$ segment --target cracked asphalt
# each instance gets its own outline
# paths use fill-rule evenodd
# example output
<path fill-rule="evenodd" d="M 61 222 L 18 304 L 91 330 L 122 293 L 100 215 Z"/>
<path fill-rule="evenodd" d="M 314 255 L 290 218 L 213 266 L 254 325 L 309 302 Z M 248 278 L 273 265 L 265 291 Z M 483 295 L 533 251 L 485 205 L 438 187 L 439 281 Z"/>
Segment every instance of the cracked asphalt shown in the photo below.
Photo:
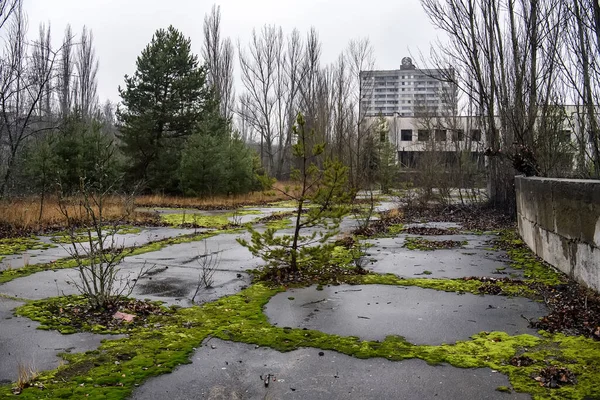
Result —
<path fill-rule="evenodd" d="M 329 351 L 305 348 L 286 353 L 245 344 L 209 339 L 199 346 L 191 358 L 191 363 L 177 368 L 173 373 L 150 379 L 134 391 L 133 399 L 378 399 L 484 399 L 529 398 L 522 394 L 497 392 L 497 386 L 510 386 L 507 377 L 490 369 L 459 369 L 447 365 L 431 366 L 420 360 L 393 362 L 382 359 L 358 359 Z M 535 334 L 521 315 L 532 319 L 545 314 L 544 306 L 526 299 L 491 296 L 460 295 L 427 289 L 375 285 L 341 286 L 298 288 L 274 296 L 263 310 L 272 324 L 311 329 L 369 340 L 382 340 L 388 335 L 401 335 L 414 344 L 442 344 L 464 340 L 481 331 L 501 330 L 511 334 L 526 333 Z M 260 266 L 262 262 L 236 242 L 239 237 L 248 238 L 248 233 L 219 234 L 204 241 L 172 245 L 157 251 L 125 258 L 120 273 L 136 275 L 143 266 L 154 266 L 154 270 L 138 282 L 133 296 L 188 307 L 196 288 L 201 267 L 200 256 L 207 252 L 218 256 L 219 262 L 212 289 L 201 291 L 196 301 L 201 303 L 239 292 L 250 284 L 250 276 L 246 271 Z M 32 363 L 38 371 L 52 369 L 60 364 L 59 353 L 66 351 L 78 352 L 93 349 L 110 336 L 91 334 L 62 335 L 56 332 L 35 330 L 38 324 L 27 319 L 13 316 L 12 310 L 27 299 L 38 299 L 77 292 L 67 282 L 77 277 L 74 269 L 41 272 L 0 285 L 0 382 L 15 381 L 17 363 Z M 452 235 L 451 240 L 464 240 L 469 243 L 461 248 L 430 251 L 409 250 L 403 247 L 405 234 L 394 238 L 370 239 L 368 269 L 380 273 L 391 273 L 401 277 L 455 278 L 467 276 L 500 276 L 511 273 L 518 277 L 521 272 L 509 269 L 502 251 L 491 250 L 487 242 L 494 237 L 482 235 Z M 178 236 L 191 230 L 158 228 L 143 230 L 139 235 L 122 235 L 125 242 L 140 244 L 159 238 Z M 30 262 L 46 262 L 67 255 L 61 247 L 27 252 Z M 26 255 L 8 256 L 0 267 L 19 265 Z M 347 218 L 342 227 L 350 230 L 356 221 Z M 392 207 L 395 203 L 387 202 L 382 207 Z M 260 208 L 264 214 L 276 211 Z M 443 241 L 447 237 L 427 237 Z M 269 377 L 269 386 L 264 383 L 265 375 Z"/>

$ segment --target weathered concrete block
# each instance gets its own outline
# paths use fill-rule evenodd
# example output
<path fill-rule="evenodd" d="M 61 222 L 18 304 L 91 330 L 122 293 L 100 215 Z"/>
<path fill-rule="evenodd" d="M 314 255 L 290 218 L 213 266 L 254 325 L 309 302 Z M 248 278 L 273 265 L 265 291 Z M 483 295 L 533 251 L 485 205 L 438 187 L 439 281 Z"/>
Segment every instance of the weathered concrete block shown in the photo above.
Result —
<path fill-rule="evenodd" d="M 515 183 L 517 198 L 517 207 L 519 231 L 524 241 L 536 254 L 555 267 L 588 286 L 600 291 L 600 181 L 517 177 Z"/>
<path fill-rule="evenodd" d="M 600 292 L 600 273 L 599 269 L 600 259 L 600 249 L 585 243 L 578 243 L 577 247 L 575 268 L 573 272 L 573 277 L 580 282 L 595 290 Z"/>

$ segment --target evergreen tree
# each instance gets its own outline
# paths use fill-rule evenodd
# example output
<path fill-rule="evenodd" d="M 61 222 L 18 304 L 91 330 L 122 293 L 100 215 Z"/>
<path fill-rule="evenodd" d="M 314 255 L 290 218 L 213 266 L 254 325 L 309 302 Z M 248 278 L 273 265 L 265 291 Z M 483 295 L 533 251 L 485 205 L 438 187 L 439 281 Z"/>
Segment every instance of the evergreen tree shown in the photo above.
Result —
<path fill-rule="evenodd" d="M 398 177 L 399 168 L 396 162 L 396 150 L 389 140 L 389 129 L 385 120 L 381 115 L 378 121 L 378 127 L 376 131 L 376 139 L 378 140 L 377 149 L 377 158 L 376 177 L 382 193 L 389 194 Z"/>
<path fill-rule="evenodd" d="M 118 179 L 118 162 L 116 148 L 111 137 L 105 130 L 105 125 L 96 120 L 83 120 L 79 115 L 74 115 L 65 119 L 59 130 L 41 138 L 29 150 L 25 170 L 30 182 L 42 196 L 46 193 L 60 186 L 62 194 L 69 195 L 78 191 L 80 187 L 81 179 L 85 179 L 91 189 L 110 186 Z"/>
<path fill-rule="evenodd" d="M 296 275 L 306 269 L 321 267 L 331 262 L 331 257 L 335 244 L 329 240 L 337 234 L 341 219 L 350 211 L 346 205 L 349 200 L 347 183 L 348 173 L 347 168 L 338 161 L 327 159 L 319 166 L 321 158 L 325 151 L 325 143 L 318 143 L 314 129 L 306 130 L 304 117 L 300 113 L 293 130 L 297 142 L 291 147 L 298 167 L 292 171 L 292 179 L 298 184 L 294 188 L 283 193 L 297 205 L 294 214 L 294 230 L 292 234 L 277 235 L 277 229 L 269 228 L 261 233 L 249 225 L 248 229 L 251 234 L 251 242 L 238 238 L 239 243 L 248 248 L 253 255 L 261 257 L 268 263 L 267 272 L 273 267 L 279 276 Z M 304 234 L 310 229 L 312 233 Z"/>
<path fill-rule="evenodd" d="M 191 41 L 185 37 L 171 25 L 167 30 L 161 29 L 156 32 L 151 41 L 136 61 L 136 70 L 133 76 L 125 76 L 125 88 L 119 88 L 123 106 L 117 113 L 121 125 L 120 134 L 123 154 L 128 157 L 127 176 L 131 181 L 142 180 L 150 191 L 176 192 L 179 188 L 178 173 L 182 150 L 188 137 L 195 132 L 207 114 L 218 108 L 218 104 L 211 90 L 206 83 L 206 67 L 199 65 L 197 56 L 191 53 Z"/>
<path fill-rule="evenodd" d="M 185 195 L 201 196 L 205 195 L 238 194 L 260 189 L 260 186 L 254 161 L 256 155 L 237 135 L 233 135 L 230 131 L 230 125 L 217 113 L 213 113 L 210 118 L 205 119 L 195 134 L 190 137 L 182 154 L 179 172 L 181 189 Z"/>

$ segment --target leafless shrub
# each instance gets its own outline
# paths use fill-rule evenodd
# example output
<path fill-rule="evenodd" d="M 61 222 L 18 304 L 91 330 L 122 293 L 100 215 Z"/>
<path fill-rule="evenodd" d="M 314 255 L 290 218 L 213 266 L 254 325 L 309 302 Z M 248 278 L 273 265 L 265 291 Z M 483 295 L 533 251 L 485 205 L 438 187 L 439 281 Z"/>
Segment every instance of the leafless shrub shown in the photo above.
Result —
<path fill-rule="evenodd" d="M 219 266 L 220 260 L 219 251 L 213 252 L 209 252 L 206 241 L 204 241 L 204 249 L 203 253 L 199 255 L 198 260 L 200 270 L 196 287 L 194 294 L 191 299 L 192 303 L 194 303 L 197 296 L 201 289 L 210 289 L 214 283 L 214 274 Z"/>
<path fill-rule="evenodd" d="M 146 275 L 153 267 L 147 268 L 145 264 L 134 277 L 131 273 L 126 275 L 119 274 L 120 270 L 119 265 L 123 259 L 132 252 L 134 248 L 126 248 L 124 244 L 118 245 L 116 235 L 119 229 L 117 221 L 106 225 L 104 218 L 104 200 L 110 192 L 110 188 L 105 190 L 94 188 L 86 182 L 85 178 L 81 178 L 80 188 L 76 201 L 83 219 L 74 219 L 69 211 L 73 208 L 72 200 L 62 197 L 59 201 L 60 210 L 67 222 L 70 243 L 66 249 L 75 261 L 79 279 L 73 280 L 67 283 L 74 285 L 78 292 L 86 296 L 89 300 L 91 306 L 100 309 L 107 309 L 118 297 L 131 295 L 139 279 Z M 81 234 L 82 230 L 86 240 L 81 242 Z"/>
<path fill-rule="evenodd" d="M 368 229 L 373 217 L 375 213 L 375 207 L 377 202 L 377 198 L 374 194 L 372 189 L 368 189 L 367 194 L 367 200 L 366 207 L 353 207 L 353 214 L 357 222 L 359 231 L 365 231 Z"/>

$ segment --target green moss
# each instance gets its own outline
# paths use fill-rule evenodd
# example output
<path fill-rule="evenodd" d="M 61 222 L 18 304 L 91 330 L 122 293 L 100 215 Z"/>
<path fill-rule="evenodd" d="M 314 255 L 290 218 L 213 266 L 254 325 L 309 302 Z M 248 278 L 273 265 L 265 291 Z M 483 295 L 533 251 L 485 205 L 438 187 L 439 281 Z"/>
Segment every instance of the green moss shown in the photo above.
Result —
<path fill-rule="evenodd" d="M 230 224 L 227 216 L 223 214 L 210 216 L 197 213 L 191 213 L 187 214 L 183 213 L 175 213 L 173 214 L 162 214 L 160 219 L 164 222 L 172 226 L 181 226 L 187 224 L 209 228 L 222 228 Z"/>
<path fill-rule="evenodd" d="M 141 232 L 143 230 L 139 227 L 125 225 L 121 226 L 119 226 L 117 233 L 118 234 L 124 235 L 127 234 L 137 234 Z"/>
<path fill-rule="evenodd" d="M 566 282 L 566 276 L 536 256 L 524 243 L 519 237 L 515 230 L 505 230 L 501 232 L 498 242 L 498 247 L 506 250 L 513 268 L 522 270 L 527 281 L 540 283 L 548 285 L 554 285 Z"/>
<path fill-rule="evenodd" d="M 367 274 L 367 275 L 348 276 L 345 281 L 352 284 L 376 284 L 406 286 L 413 286 L 449 292 L 481 294 L 480 288 L 487 283 L 477 279 L 447 279 L 425 278 L 401 278 L 393 274 L 387 274 L 383 275 L 377 274 Z M 532 298 L 536 298 L 539 296 L 529 286 L 523 283 L 498 281 L 493 284 L 500 286 L 503 294 L 511 296 L 518 296 Z"/>
<path fill-rule="evenodd" d="M 68 235 L 69 234 L 65 234 L 63 235 L 56 235 L 51 238 L 52 242 L 60 244 L 81 243 L 88 241 L 88 235 L 86 234 L 76 234 L 72 236 Z"/>
<path fill-rule="evenodd" d="M 8 238 L 0 239 L 0 261 L 4 258 L 3 256 L 9 255 L 20 254 L 28 250 L 37 250 L 50 248 L 55 246 L 41 242 L 38 238 L 34 237 L 23 237 L 21 238 Z"/>
<path fill-rule="evenodd" d="M 394 361 L 412 358 L 419 358 L 431 364 L 447 363 L 456 367 L 469 368 L 488 367 L 506 374 L 515 390 L 532 394 L 534 399 L 574 399 L 592 395 L 600 390 L 600 367 L 597 362 L 600 357 L 600 343 L 589 339 L 546 334 L 541 337 L 526 335 L 511 336 L 503 332 L 482 332 L 465 341 L 437 346 L 414 345 L 397 336 L 389 336 L 382 341 L 363 341 L 358 338 L 326 334 L 318 331 L 277 327 L 270 325 L 262 310 L 269 299 L 284 288 L 269 288 L 259 283 L 239 293 L 202 306 L 176 310 L 171 315 L 159 316 L 147 327 L 130 332 L 129 338 L 104 342 L 98 350 L 84 353 L 62 355 L 70 363 L 56 370 L 43 373 L 39 379 L 46 387 L 43 393 L 46 398 L 78 397 L 122 399 L 130 395 L 133 388 L 149 377 L 172 371 L 177 365 L 188 363 L 190 354 L 207 336 L 268 347 L 281 351 L 291 351 L 304 346 L 336 351 L 359 358 L 379 357 Z M 563 363 L 577 375 L 578 384 L 553 390 L 541 387 L 530 376 L 548 363 Z M 513 356 L 524 354 L 536 361 L 529 367 L 514 367 L 509 362 Z M 38 398 L 40 389 L 28 388 L 20 396 L 26 399 Z M 27 306 L 43 309 L 45 305 L 58 300 L 54 299 L 45 303 L 41 301 Z M 10 385 L 0 386 L 0 396 L 9 396 Z M 161 330 L 154 329 L 154 323 L 160 323 Z"/>
<path fill-rule="evenodd" d="M 160 219 L 164 222 L 172 226 L 180 226 L 188 224 L 201 227 L 221 229 L 232 224 L 232 221 L 229 220 L 230 217 L 240 217 L 246 215 L 257 215 L 262 213 L 257 210 L 249 210 L 239 209 L 232 212 L 217 214 L 219 215 L 205 215 L 196 212 L 192 213 L 184 213 L 162 214 Z"/>
<path fill-rule="evenodd" d="M 77 321 L 77 328 L 72 327 L 73 323 L 61 313 L 63 309 L 72 308 L 88 309 L 90 301 L 83 296 L 68 296 L 54 297 L 36 301 L 30 301 L 16 310 L 16 315 L 23 316 L 41 323 L 39 329 L 46 330 L 56 330 L 63 334 L 71 334 L 80 331 L 85 331 L 94 333 L 109 334 L 129 333 L 133 330 L 138 329 L 138 325 L 134 323 L 121 325 L 118 329 L 111 329 L 103 325 L 90 323 L 83 318 Z M 148 322 L 152 322 L 153 318 L 150 318 Z M 164 308 L 165 312 L 169 310 Z"/>
<path fill-rule="evenodd" d="M 79 243 L 87 242 L 89 238 L 86 228 L 80 228 L 75 230 L 73 235 L 66 231 L 62 231 L 54 233 L 51 239 L 54 243 L 65 244 L 69 244 L 74 242 Z M 116 233 L 113 227 L 107 227 L 105 232 L 109 235 L 113 232 L 117 234 L 123 235 L 128 234 L 136 234 L 141 232 L 142 228 L 126 225 L 121 225 L 116 227 Z M 97 237 L 94 233 L 92 237 Z"/>
<path fill-rule="evenodd" d="M 286 218 L 282 219 L 269 221 L 265 224 L 267 228 L 278 230 L 285 229 L 292 226 L 292 222 L 290 218 Z"/>
<path fill-rule="evenodd" d="M 399 224 L 393 224 L 388 227 L 387 233 L 392 236 L 396 236 L 401 233 L 404 229 L 404 224 Z"/>
<path fill-rule="evenodd" d="M 238 209 L 232 212 L 225 214 L 228 216 L 232 216 L 236 215 L 240 216 L 247 215 L 259 215 L 263 213 L 259 210 L 247 209 L 241 208 L 243 209 Z"/>

